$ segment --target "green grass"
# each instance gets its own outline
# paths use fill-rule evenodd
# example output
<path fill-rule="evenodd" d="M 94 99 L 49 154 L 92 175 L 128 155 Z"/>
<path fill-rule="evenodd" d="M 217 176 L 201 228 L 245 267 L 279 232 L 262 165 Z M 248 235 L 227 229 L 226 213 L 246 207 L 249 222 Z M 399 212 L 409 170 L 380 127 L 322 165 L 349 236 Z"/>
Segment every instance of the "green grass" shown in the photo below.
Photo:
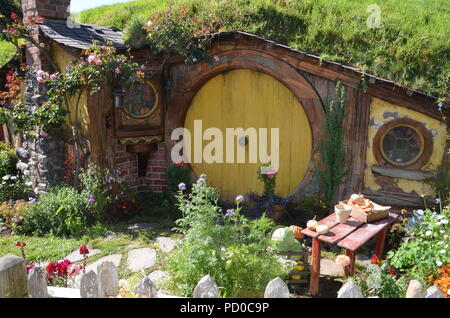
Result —
<path fill-rule="evenodd" d="M 0 67 L 1 67 L 8 62 L 13 58 L 16 52 L 14 45 L 9 42 L 0 40 Z"/>
<path fill-rule="evenodd" d="M 448 98 L 450 89 L 450 40 L 447 33 L 450 28 L 450 9 L 447 0 L 362 0 L 358 1 L 350 0 L 333 1 L 329 0 L 305 0 L 301 1 L 287 0 L 218 0 L 179 0 L 175 3 L 185 4 L 199 14 L 213 14 L 223 22 L 220 31 L 241 30 L 260 35 L 295 48 L 318 55 L 323 58 L 340 62 L 359 68 L 377 76 L 438 96 Z M 169 0 L 138 0 L 130 2 L 91 9 L 81 12 L 80 19 L 82 23 L 93 23 L 125 29 L 129 26 L 136 28 L 156 12 L 167 9 Z M 366 24 L 367 19 L 371 13 L 366 11 L 369 4 L 377 4 L 381 9 L 382 28 L 369 29 Z M 128 42 L 133 43 L 136 39 L 128 38 Z"/>

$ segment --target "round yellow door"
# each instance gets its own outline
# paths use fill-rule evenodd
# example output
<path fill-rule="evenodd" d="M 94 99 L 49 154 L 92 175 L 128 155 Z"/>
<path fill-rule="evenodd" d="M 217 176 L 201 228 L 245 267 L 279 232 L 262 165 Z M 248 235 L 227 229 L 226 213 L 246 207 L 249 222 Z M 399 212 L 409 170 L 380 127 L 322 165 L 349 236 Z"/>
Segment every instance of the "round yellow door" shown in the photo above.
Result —
<path fill-rule="evenodd" d="M 190 149 L 191 164 L 197 176 L 203 173 L 207 175 L 207 184 L 219 188 L 223 198 L 232 201 L 239 193 L 244 195 L 250 192 L 263 193 L 263 184 L 258 178 L 259 167 L 263 164 L 264 156 L 257 156 L 257 161 L 252 163 L 249 153 L 250 143 L 255 141 L 251 138 L 234 137 L 234 163 L 227 162 L 227 148 L 226 144 L 231 142 L 227 136 L 226 130 L 240 128 L 245 130 L 252 128 L 256 129 L 259 147 L 263 141 L 260 134 L 263 128 L 267 129 L 267 154 L 271 155 L 273 128 L 278 128 L 279 139 L 278 143 L 279 163 L 276 192 L 281 196 L 286 196 L 292 193 L 302 180 L 306 172 L 310 159 L 312 148 L 312 140 L 309 122 L 301 104 L 291 91 L 279 81 L 266 74 L 246 69 L 239 69 L 230 71 L 216 76 L 203 85 L 194 98 L 188 110 L 185 120 L 185 126 L 192 134 Z M 194 162 L 194 145 L 196 137 L 194 135 L 194 120 L 198 124 L 201 119 L 202 131 L 206 132 L 208 128 L 216 128 L 222 132 L 223 140 L 223 160 L 219 159 L 211 163 L 205 162 Z M 205 134 L 200 142 L 204 151 L 208 150 L 208 145 L 217 138 L 212 137 Z M 245 162 L 237 163 L 238 146 L 246 148 Z M 222 155 L 215 149 L 212 153 L 218 158 Z"/>

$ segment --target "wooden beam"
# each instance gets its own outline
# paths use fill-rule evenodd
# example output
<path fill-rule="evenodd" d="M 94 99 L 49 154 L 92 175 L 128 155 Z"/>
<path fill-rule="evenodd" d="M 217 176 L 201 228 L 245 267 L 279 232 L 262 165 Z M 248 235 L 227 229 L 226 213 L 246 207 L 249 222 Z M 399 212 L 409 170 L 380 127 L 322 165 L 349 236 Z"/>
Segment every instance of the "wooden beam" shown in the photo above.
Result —
<path fill-rule="evenodd" d="M 385 191 L 379 190 L 381 191 L 374 191 L 369 189 L 365 189 L 361 192 L 365 195 L 365 197 L 379 204 L 384 205 L 396 206 L 400 207 L 409 208 L 415 208 L 424 207 L 424 198 L 418 195 L 406 193 Z"/>
<path fill-rule="evenodd" d="M 417 170 L 410 170 L 398 168 L 394 168 L 379 166 L 372 166 L 372 171 L 373 173 L 389 177 L 404 179 L 422 181 L 432 179 L 436 177 L 435 173 L 427 171 Z"/>

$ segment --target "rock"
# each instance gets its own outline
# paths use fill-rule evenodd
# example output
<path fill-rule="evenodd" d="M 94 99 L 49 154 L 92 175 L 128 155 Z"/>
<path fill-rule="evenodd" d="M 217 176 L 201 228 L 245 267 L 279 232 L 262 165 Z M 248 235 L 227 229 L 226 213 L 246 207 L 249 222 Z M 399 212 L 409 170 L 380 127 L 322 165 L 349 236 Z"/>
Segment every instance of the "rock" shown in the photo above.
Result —
<path fill-rule="evenodd" d="M 219 290 L 217 285 L 213 278 L 209 275 L 206 275 L 199 281 L 194 290 L 193 294 L 193 298 L 219 298 Z"/>
<path fill-rule="evenodd" d="M 161 224 L 157 223 L 133 223 L 135 224 L 131 224 L 126 228 L 129 230 L 136 230 L 140 231 L 147 230 L 157 230 L 161 228 L 162 227 Z"/>
<path fill-rule="evenodd" d="M 42 269 L 43 268 L 38 267 L 34 266 L 36 267 L 31 268 L 28 274 L 28 287 L 29 297 L 32 298 L 48 298 L 47 282 L 46 279 L 45 275 Z"/>
<path fill-rule="evenodd" d="M 100 293 L 97 274 L 93 271 L 91 270 L 81 277 L 80 286 L 80 294 L 81 298 L 99 298 Z"/>
<path fill-rule="evenodd" d="M 409 283 L 406 293 L 405 299 L 406 298 L 422 298 L 422 286 L 420 282 L 416 280 L 411 280 Z"/>
<path fill-rule="evenodd" d="M 66 256 L 65 259 L 67 259 L 73 263 L 76 262 L 83 260 L 83 255 L 79 253 L 79 250 L 76 250 Z M 101 252 L 101 250 L 97 249 L 90 249 L 88 254 L 87 255 L 88 258 L 92 256 Z"/>
<path fill-rule="evenodd" d="M 145 276 L 139 283 L 136 287 L 135 289 L 135 293 L 143 297 L 148 298 L 157 298 L 157 293 L 156 288 L 152 281 L 151 281 L 149 277 Z"/>
<path fill-rule="evenodd" d="M 432 286 L 425 291 L 423 295 L 423 298 L 444 298 L 444 296 L 441 290 L 436 286 Z"/>
<path fill-rule="evenodd" d="M 273 279 L 267 284 L 264 294 L 264 298 L 290 298 L 290 293 L 287 284 L 279 277 L 277 277 Z"/>
<path fill-rule="evenodd" d="M 169 277 L 169 272 L 160 270 L 156 270 L 149 274 L 148 276 L 151 280 L 156 286 L 157 288 L 161 288 L 162 283 Z"/>
<path fill-rule="evenodd" d="M 122 256 L 122 254 L 113 254 L 103 257 L 96 261 L 86 267 L 86 272 L 90 270 L 97 272 L 98 265 L 104 262 L 106 262 L 110 261 L 117 267 L 119 267 Z"/>
<path fill-rule="evenodd" d="M 350 280 L 342 286 L 338 292 L 338 294 L 337 298 L 364 298 L 360 288 L 354 281 Z"/>
<path fill-rule="evenodd" d="M 148 248 L 141 248 L 128 251 L 127 267 L 133 272 L 136 272 L 142 269 L 146 269 L 154 266 L 156 262 L 156 253 L 154 249 Z"/>
<path fill-rule="evenodd" d="M 19 161 L 18 163 L 17 161 L 16 167 L 18 170 L 23 171 L 27 170 L 29 167 L 29 165 L 21 161 Z"/>
<path fill-rule="evenodd" d="M 320 269 L 320 273 L 321 275 L 330 276 L 344 276 L 344 271 L 343 267 L 338 265 L 332 260 L 331 260 L 323 258 L 321 260 Z"/>
<path fill-rule="evenodd" d="M 117 268 L 112 261 L 108 261 L 100 264 L 98 266 L 97 272 L 101 294 L 102 297 L 109 296 L 116 296 L 119 292 L 119 277 Z"/>
<path fill-rule="evenodd" d="M 165 253 L 169 253 L 174 249 L 176 248 L 178 244 L 177 243 L 174 239 L 166 237 L 158 237 L 156 240 L 156 244 L 158 244 L 161 251 Z"/>
<path fill-rule="evenodd" d="M 28 160 L 30 156 L 30 152 L 27 150 L 21 147 L 20 147 L 16 149 L 16 154 L 19 159 L 23 161 Z"/>
<path fill-rule="evenodd" d="M 28 296 L 28 282 L 26 270 L 26 264 L 24 259 L 10 254 L 0 258 L 0 298 L 23 298 Z"/>

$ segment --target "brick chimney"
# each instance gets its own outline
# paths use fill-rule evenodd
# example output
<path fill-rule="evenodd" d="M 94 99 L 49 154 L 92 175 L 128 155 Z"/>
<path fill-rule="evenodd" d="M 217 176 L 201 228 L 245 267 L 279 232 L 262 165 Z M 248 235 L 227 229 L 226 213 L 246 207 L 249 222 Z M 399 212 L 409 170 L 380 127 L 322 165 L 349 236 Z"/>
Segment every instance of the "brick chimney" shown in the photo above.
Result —
<path fill-rule="evenodd" d="M 45 18 L 51 19 L 55 19 L 66 20 L 70 13 L 68 9 L 70 5 L 70 0 L 22 0 L 22 6 L 24 17 L 30 17 L 41 16 Z"/>
<path fill-rule="evenodd" d="M 22 0 L 22 6 L 24 19 L 40 16 L 46 20 L 49 19 L 66 20 L 69 15 L 70 0 Z M 26 42 L 26 60 L 29 67 L 34 71 L 41 70 L 52 72 L 56 71 L 51 68 L 46 56 L 36 47 L 29 42 Z M 38 42 L 48 46 L 49 40 L 44 37 L 36 25 L 32 31 L 32 37 Z"/>

